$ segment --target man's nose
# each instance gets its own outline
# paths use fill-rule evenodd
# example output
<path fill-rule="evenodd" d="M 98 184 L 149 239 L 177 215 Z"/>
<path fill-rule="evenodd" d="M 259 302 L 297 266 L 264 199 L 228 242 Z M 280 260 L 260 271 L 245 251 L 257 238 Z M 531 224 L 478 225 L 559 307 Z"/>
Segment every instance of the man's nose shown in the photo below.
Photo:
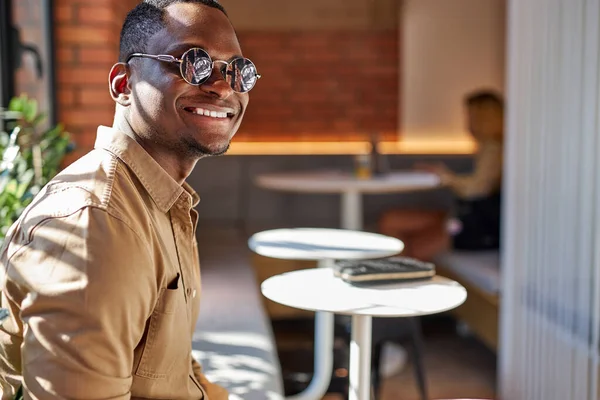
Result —
<path fill-rule="evenodd" d="M 229 83 L 228 84 L 223 75 L 217 66 L 215 66 L 212 71 L 212 73 L 208 80 L 201 85 L 200 84 L 200 89 L 212 95 L 212 96 L 224 99 L 232 95 L 234 92 Z"/>

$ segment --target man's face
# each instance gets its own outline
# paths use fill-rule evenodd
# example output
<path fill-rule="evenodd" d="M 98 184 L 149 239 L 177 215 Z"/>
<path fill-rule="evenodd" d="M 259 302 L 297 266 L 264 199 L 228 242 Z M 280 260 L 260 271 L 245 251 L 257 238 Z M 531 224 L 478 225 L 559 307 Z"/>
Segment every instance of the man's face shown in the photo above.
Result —
<path fill-rule="evenodd" d="M 204 155 L 216 155 L 224 153 L 228 149 L 230 141 L 239 127 L 249 100 L 248 93 L 235 93 L 216 68 L 209 79 L 200 86 L 190 85 L 182 78 L 178 64 L 162 62 L 154 60 L 137 58 L 131 69 L 130 83 L 132 94 L 132 103 L 130 107 L 130 122 L 135 132 L 151 142 L 155 150 L 160 149 L 186 159 L 196 159 Z M 200 4 L 177 3 L 165 8 L 165 28 L 152 37 L 148 44 L 147 53 L 171 55 L 180 58 L 185 51 L 194 47 L 202 48 L 215 60 L 229 61 L 242 55 L 236 35 L 230 21 L 220 10 Z M 223 118 L 201 115 L 205 111 L 228 114 Z"/>

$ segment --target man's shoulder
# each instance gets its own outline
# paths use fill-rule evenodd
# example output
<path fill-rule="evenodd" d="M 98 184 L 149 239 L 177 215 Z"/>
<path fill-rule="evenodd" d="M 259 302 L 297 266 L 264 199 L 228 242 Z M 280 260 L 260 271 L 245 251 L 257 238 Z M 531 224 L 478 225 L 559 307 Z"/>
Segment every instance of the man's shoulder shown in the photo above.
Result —
<path fill-rule="evenodd" d="M 130 187 L 129 191 L 136 189 L 128 170 L 120 160 L 112 154 L 103 150 L 93 150 L 69 166 L 61 172 L 47 184 L 23 213 L 18 222 L 23 234 L 27 235 L 35 226 L 47 219 L 67 217 L 85 208 L 93 208 L 120 218 L 127 216 L 127 210 L 122 209 L 127 202 L 131 202 L 131 196 L 127 200 L 128 190 L 123 190 L 123 186 Z"/>
<path fill-rule="evenodd" d="M 38 198 L 36 207 L 44 206 L 55 209 L 59 214 L 65 209 L 77 208 L 87 204 L 105 208 L 114 178 L 118 163 L 116 158 L 105 151 L 93 150 L 70 165 L 54 177 L 46 186 Z M 66 197 L 72 198 L 69 204 L 61 204 L 52 200 Z"/>

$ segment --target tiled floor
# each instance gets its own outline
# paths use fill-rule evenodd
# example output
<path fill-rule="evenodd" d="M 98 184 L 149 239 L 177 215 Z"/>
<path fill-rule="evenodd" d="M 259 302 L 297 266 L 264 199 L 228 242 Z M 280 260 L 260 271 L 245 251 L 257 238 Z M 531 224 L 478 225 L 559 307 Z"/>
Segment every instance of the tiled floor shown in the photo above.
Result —
<path fill-rule="evenodd" d="M 450 335 L 441 335 L 437 337 L 426 338 L 426 345 L 425 366 L 427 375 L 430 399 L 461 399 L 470 398 L 493 399 L 495 392 L 495 357 L 477 343 Z M 397 375 L 384 380 L 382 387 L 381 400 L 420 400 L 416 387 L 412 367 L 410 363 L 402 372 Z M 333 397 L 326 400 L 334 400 Z"/>
<path fill-rule="evenodd" d="M 452 321 L 447 317 L 429 319 L 424 321 L 425 350 L 424 360 L 427 377 L 430 399 L 463 399 L 467 398 L 486 399 L 493 399 L 495 391 L 496 357 L 486 348 L 475 339 L 459 337 L 454 331 Z M 420 400 L 412 364 L 410 359 L 405 368 L 398 374 L 383 380 L 382 385 L 381 400 Z M 276 329 L 276 335 L 280 348 L 288 349 L 293 347 L 295 341 L 298 347 L 307 347 L 308 337 L 302 338 L 297 333 L 293 335 L 282 333 Z M 334 394 L 326 395 L 325 400 L 342 400 L 342 396 Z"/>
<path fill-rule="evenodd" d="M 476 340 L 459 337 L 452 328 L 447 319 L 432 318 L 424 321 L 425 349 L 425 363 L 430 399 L 463 399 L 467 398 L 494 399 L 496 380 L 496 357 Z M 222 259 L 224 266 L 234 259 L 240 262 L 248 257 L 246 238 L 238 234 L 221 231 L 209 230 L 199 242 L 202 261 L 219 264 Z M 418 394 L 411 364 L 410 363 L 398 374 L 382 381 L 381 400 L 420 400 Z M 324 398 L 330 400 L 343 399 L 337 395 L 329 395 Z M 287 339 L 279 337 L 279 341 Z"/>

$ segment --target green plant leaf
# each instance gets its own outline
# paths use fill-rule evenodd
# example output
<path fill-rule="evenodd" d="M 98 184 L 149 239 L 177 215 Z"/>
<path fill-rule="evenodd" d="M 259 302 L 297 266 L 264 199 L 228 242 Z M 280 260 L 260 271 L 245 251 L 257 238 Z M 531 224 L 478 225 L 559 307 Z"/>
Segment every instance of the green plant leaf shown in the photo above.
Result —
<path fill-rule="evenodd" d="M 10 100 L 8 108 L 9 111 L 17 111 L 21 112 L 23 110 L 23 106 L 24 98 L 22 97 L 15 97 Z"/>
<path fill-rule="evenodd" d="M 63 125 L 59 124 L 46 130 L 39 130 L 39 124 L 45 120 L 45 115 L 39 112 L 37 100 L 28 98 L 25 94 L 11 99 L 8 110 L 20 112 L 23 117 L 6 128 L 11 129 L 18 124 L 21 128 L 18 144 L 22 146 L 11 170 L 0 171 L 5 179 L 6 185 L 0 193 L 0 244 L 9 228 L 39 192 L 41 188 L 35 181 L 31 146 L 39 145 L 42 152 L 42 183 L 45 184 L 53 178 L 59 169 L 62 160 L 71 147 L 70 135 L 64 131 Z M 4 153 L 9 138 L 7 132 L 0 132 L 0 154 Z"/>
<path fill-rule="evenodd" d="M 42 122 L 47 118 L 46 114 L 42 114 L 35 116 L 33 119 L 32 124 L 35 126 L 39 125 Z"/>
<path fill-rule="evenodd" d="M 38 114 L 38 105 L 37 100 L 33 99 L 31 99 L 25 103 L 27 107 L 23 110 L 24 118 L 27 122 L 32 123 L 35 121 L 36 117 Z"/>

